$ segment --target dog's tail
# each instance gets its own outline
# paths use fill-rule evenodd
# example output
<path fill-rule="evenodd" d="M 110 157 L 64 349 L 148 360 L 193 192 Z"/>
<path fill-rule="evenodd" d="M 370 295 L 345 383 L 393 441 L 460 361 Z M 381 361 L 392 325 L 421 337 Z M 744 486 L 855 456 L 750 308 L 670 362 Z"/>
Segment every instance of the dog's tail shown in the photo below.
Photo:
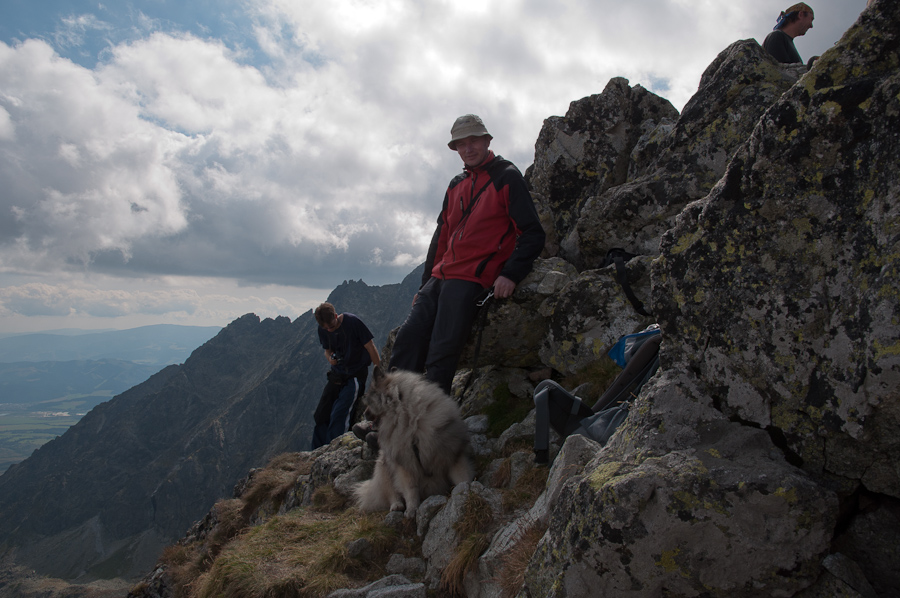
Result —
<path fill-rule="evenodd" d="M 362 482 L 354 488 L 354 502 L 358 509 L 364 512 L 390 511 L 395 498 L 392 482 L 380 463 L 376 467 L 372 478 Z"/>

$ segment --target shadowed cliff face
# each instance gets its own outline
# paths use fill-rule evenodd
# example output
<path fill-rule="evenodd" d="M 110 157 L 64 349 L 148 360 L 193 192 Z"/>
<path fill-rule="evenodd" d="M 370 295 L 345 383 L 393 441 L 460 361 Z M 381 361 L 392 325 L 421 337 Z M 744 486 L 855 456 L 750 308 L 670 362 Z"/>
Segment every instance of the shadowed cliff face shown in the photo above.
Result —
<path fill-rule="evenodd" d="M 40 572 L 68 579 L 140 575 L 152 567 L 163 547 L 176 539 L 220 497 L 230 495 L 235 482 L 279 453 L 307 449 L 311 438 L 312 414 L 324 383 L 325 364 L 311 312 L 292 321 L 285 317 L 261 321 L 253 313 L 237 319 L 199 349 L 181 366 L 170 366 L 143 383 L 95 408 L 67 432 L 0 477 L 0 533 L 3 548 L 15 547 L 19 559 Z M 344 282 L 329 298 L 339 309 L 361 315 L 381 343 L 403 319 L 421 276 L 420 270 L 410 275 L 405 283 L 371 288 L 361 282 Z"/>
<path fill-rule="evenodd" d="M 900 580 L 886 555 L 898 554 L 900 390 L 900 297 L 898 293 L 900 192 L 900 7 L 883 1 L 864 13 L 839 43 L 755 121 L 734 152 L 723 175 L 706 196 L 683 207 L 662 236 L 650 273 L 652 308 L 663 331 L 660 373 L 642 392 L 627 423 L 577 480 L 565 487 L 525 579 L 528 595 L 586 595 L 584 587 L 609 596 L 626 587 L 635 596 L 680 595 L 896 595 Z M 731 47 L 713 64 L 731 80 L 766 86 L 755 74 L 780 68 L 745 44 Z M 681 122 L 718 105 L 695 98 L 660 147 L 675 151 Z M 577 229 L 583 256 L 587 217 L 582 213 Z M 692 139 L 719 139 L 699 130 Z M 647 193 L 653 211 L 661 196 Z M 748 90 L 733 97 L 762 97 Z M 661 154 L 655 165 L 670 162 Z"/>

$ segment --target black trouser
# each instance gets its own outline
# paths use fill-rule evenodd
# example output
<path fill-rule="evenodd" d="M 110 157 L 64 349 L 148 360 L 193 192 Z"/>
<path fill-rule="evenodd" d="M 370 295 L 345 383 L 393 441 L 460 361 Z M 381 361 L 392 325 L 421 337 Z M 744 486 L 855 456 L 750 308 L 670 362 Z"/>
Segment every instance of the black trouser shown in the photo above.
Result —
<path fill-rule="evenodd" d="M 332 371 L 328 372 L 328 381 L 324 389 L 314 415 L 315 423 L 311 445 L 311 451 L 326 444 L 346 431 L 354 418 L 358 400 L 364 393 L 368 371 L 367 367 L 362 369 L 354 375 L 342 375 Z"/>
<path fill-rule="evenodd" d="M 390 366 L 417 372 L 424 372 L 427 378 L 437 383 L 449 394 L 460 355 L 469 335 L 473 321 L 478 309 L 474 300 L 485 291 L 479 283 L 452 279 L 445 280 L 432 277 L 420 290 L 416 300 L 406 320 L 399 329 L 392 351 Z"/>

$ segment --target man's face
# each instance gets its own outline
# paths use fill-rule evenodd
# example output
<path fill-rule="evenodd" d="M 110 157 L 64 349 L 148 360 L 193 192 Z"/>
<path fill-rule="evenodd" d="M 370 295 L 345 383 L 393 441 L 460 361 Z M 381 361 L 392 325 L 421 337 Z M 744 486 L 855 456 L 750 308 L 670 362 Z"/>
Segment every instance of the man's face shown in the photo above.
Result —
<path fill-rule="evenodd" d="M 456 150 L 465 164 L 470 167 L 475 167 L 484 162 L 489 152 L 488 148 L 491 140 L 489 136 L 471 136 L 460 140 L 456 141 Z"/>
<path fill-rule="evenodd" d="M 337 316 L 335 316 L 330 323 L 326 324 L 322 327 L 329 332 L 334 332 L 340 325 L 340 318 Z"/>
<path fill-rule="evenodd" d="M 801 11 L 798 16 L 797 26 L 797 35 L 800 36 L 804 35 L 809 29 L 813 28 L 814 12 Z"/>

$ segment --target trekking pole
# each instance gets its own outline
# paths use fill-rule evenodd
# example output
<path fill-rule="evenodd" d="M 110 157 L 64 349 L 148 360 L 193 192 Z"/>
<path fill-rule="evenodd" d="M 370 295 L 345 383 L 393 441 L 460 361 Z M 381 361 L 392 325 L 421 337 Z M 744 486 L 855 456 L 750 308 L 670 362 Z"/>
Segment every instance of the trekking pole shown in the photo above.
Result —
<path fill-rule="evenodd" d="M 482 336 L 488 313 L 494 293 L 494 289 L 492 286 L 486 293 L 484 297 L 479 296 L 476 300 L 476 304 L 481 310 L 478 316 L 476 335 L 476 344 L 473 357 L 472 372 L 471 380 L 474 381 L 477 373 L 478 359 L 482 340 Z"/>

